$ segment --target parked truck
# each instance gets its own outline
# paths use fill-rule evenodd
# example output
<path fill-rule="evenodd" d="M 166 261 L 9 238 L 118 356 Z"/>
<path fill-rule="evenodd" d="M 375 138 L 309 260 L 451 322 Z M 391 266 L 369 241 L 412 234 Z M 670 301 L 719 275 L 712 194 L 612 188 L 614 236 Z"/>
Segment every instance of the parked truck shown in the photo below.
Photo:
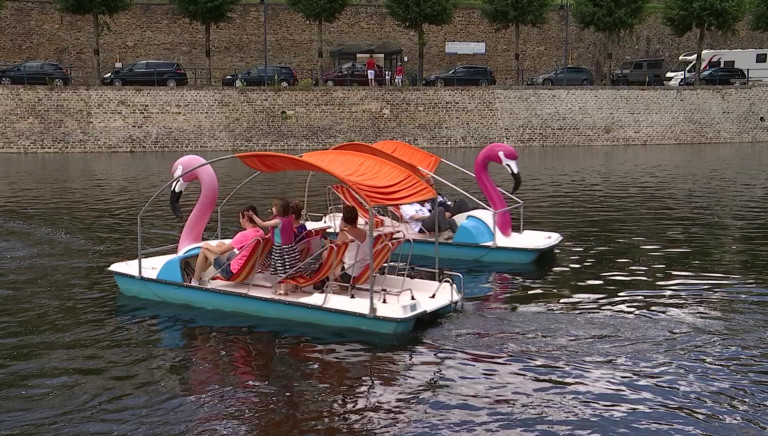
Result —
<path fill-rule="evenodd" d="M 768 49 L 708 50 L 702 50 L 702 71 L 716 67 L 739 68 L 746 71 L 748 82 L 768 82 Z M 678 86 L 684 78 L 696 75 L 696 52 L 688 52 L 681 55 L 677 64 L 668 71 L 665 76 L 665 85 Z"/>

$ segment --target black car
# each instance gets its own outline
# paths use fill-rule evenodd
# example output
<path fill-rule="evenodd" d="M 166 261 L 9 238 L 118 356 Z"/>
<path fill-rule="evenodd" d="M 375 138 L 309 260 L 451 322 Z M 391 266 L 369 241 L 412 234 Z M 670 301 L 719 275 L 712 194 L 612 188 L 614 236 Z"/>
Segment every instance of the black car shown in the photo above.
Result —
<path fill-rule="evenodd" d="M 266 75 L 267 85 L 273 85 L 278 84 L 282 87 L 294 86 L 298 84 L 298 76 L 295 70 L 288 66 L 272 65 L 268 65 L 265 70 L 264 66 L 253 67 L 238 74 L 233 74 L 225 76 L 222 80 L 222 86 L 264 86 Z"/>
<path fill-rule="evenodd" d="M 745 71 L 739 68 L 727 67 L 718 67 L 705 70 L 701 73 L 700 82 L 703 85 L 738 85 L 747 83 L 747 77 Z M 680 81 L 680 86 L 692 86 L 695 82 L 695 77 L 691 77 L 689 76 Z"/>
<path fill-rule="evenodd" d="M 496 84 L 496 79 L 492 70 L 488 66 L 470 65 L 462 65 L 445 69 L 435 74 L 426 77 L 422 83 L 426 86 L 487 86 Z"/>
<path fill-rule="evenodd" d="M 0 84 L 5 85 L 17 84 L 24 85 L 44 85 L 51 84 L 57 86 L 63 86 L 71 84 L 71 76 L 66 68 L 57 63 L 40 61 L 31 61 L 7 67 L 0 68 Z"/>
<path fill-rule="evenodd" d="M 592 73 L 588 68 L 579 66 L 570 66 L 563 68 L 558 68 L 550 72 L 530 79 L 527 84 L 530 85 L 553 86 L 590 86 L 594 84 Z"/>
<path fill-rule="evenodd" d="M 146 60 L 136 62 L 115 70 L 102 76 L 102 84 L 116 86 L 132 85 L 159 86 L 167 86 L 171 87 L 187 85 L 188 81 L 187 73 L 179 63 L 171 61 Z"/>

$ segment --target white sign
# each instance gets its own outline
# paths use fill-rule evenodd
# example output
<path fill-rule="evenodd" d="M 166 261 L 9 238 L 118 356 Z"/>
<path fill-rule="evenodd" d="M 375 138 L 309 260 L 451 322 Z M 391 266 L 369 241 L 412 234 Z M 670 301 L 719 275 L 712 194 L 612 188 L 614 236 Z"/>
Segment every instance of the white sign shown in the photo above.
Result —
<path fill-rule="evenodd" d="M 483 42 L 445 42 L 445 54 L 469 54 L 473 55 L 480 54 L 486 54 L 486 44 Z"/>

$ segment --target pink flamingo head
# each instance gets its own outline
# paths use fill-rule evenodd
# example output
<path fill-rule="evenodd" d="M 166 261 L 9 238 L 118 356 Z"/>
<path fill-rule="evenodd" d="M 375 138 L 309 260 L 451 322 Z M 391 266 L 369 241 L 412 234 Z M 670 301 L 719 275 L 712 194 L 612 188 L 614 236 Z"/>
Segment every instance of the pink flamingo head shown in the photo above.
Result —
<path fill-rule="evenodd" d="M 506 209 L 507 205 L 498 188 L 488 174 L 488 163 L 493 162 L 498 163 L 507 169 L 514 179 L 515 182 L 511 193 L 515 193 L 519 188 L 521 184 L 521 179 L 517 164 L 518 152 L 512 147 L 503 143 L 492 143 L 485 147 L 479 152 L 475 162 L 475 172 L 477 183 L 487 198 L 491 207 L 496 211 Z M 512 223 L 509 211 L 504 211 L 496 214 L 496 226 L 503 235 L 510 236 L 512 231 Z"/>
<path fill-rule="evenodd" d="M 218 194 L 218 181 L 214 171 L 204 158 L 194 155 L 188 155 L 180 158 L 172 165 L 171 172 L 174 178 L 178 177 L 171 186 L 170 206 L 173 212 L 178 218 L 182 217 L 179 201 L 184 190 L 191 181 L 199 180 L 201 185 L 201 193 L 191 213 L 187 220 L 180 236 L 176 252 L 181 253 L 188 245 L 201 242 L 203 233 L 216 205 Z"/>

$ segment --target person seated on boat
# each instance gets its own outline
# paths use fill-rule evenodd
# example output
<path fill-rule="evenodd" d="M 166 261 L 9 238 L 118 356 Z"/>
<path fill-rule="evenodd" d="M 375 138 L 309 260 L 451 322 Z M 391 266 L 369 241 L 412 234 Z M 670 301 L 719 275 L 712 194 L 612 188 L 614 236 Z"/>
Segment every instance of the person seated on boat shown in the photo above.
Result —
<path fill-rule="evenodd" d="M 338 281 L 349 284 L 353 278 L 360 274 L 366 265 L 370 263 L 370 255 L 367 243 L 367 239 L 368 235 L 366 231 L 358 227 L 358 211 L 354 206 L 348 205 L 344 205 L 342 209 L 342 215 L 337 242 L 342 242 L 351 241 L 343 257 L 343 268 L 339 271 L 335 271 L 334 274 Z"/>
<path fill-rule="evenodd" d="M 425 207 L 431 212 L 434 208 L 435 202 L 438 207 L 442 207 L 446 213 L 448 217 L 452 217 L 461 213 L 476 209 L 476 207 L 472 208 L 464 198 L 460 198 L 454 201 L 450 201 L 447 197 L 435 189 L 434 180 L 428 176 L 424 180 L 428 185 L 434 189 L 437 194 L 437 198 L 431 200 L 425 203 Z"/>
<path fill-rule="evenodd" d="M 430 211 L 425 205 L 418 203 L 413 203 L 400 206 L 400 211 L 406 221 L 414 232 L 421 233 L 443 232 L 450 229 L 454 234 L 457 230 L 458 226 L 455 220 L 449 217 L 443 208 L 439 207 L 435 210 Z M 437 222 L 437 228 L 434 226 Z"/>
<path fill-rule="evenodd" d="M 258 213 L 257 207 L 250 205 L 239 211 L 240 226 L 245 229 L 237 233 L 229 243 L 220 242 L 216 244 L 203 243 L 196 261 L 195 270 L 190 283 L 194 285 L 199 285 L 204 272 L 212 265 L 224 279 L 228 279 L 241 268 L 253 248 L 253 240 L 266 236 L 262 230 L 249 215 Z"/>
<path fill-rule="evenodd" d="M 290 205 L 290 212 L 292 219 L 294 238 L 295 243 L 299 243 L 306 237 L 307 227 L 302 220 L 302 216 L 304 207 L 302 202 L 298 201 L 293 201 Z"/>
<path fill-rule="evenodd" d="M 297 274 L 301 272 L 296 269 L 300 262 L 300 256 L 298 248 L 294 241 L 294 232 L 293 221 L 290 215 L 290 202 L 285 198 L 275 198 L 272 204 L 273 218 L 264 222 L 255 214 L 250 214 L 250 216 L 259 226 L 272 228 L 271 235 L 273 239 L 273 245 L 269 253 L 270 265 L 270 273 L 282 277 L 287 275 L 288 273 Z M 287 285 L 282 282 L 278 284 L 277 295 L 287 295 Z"/>

